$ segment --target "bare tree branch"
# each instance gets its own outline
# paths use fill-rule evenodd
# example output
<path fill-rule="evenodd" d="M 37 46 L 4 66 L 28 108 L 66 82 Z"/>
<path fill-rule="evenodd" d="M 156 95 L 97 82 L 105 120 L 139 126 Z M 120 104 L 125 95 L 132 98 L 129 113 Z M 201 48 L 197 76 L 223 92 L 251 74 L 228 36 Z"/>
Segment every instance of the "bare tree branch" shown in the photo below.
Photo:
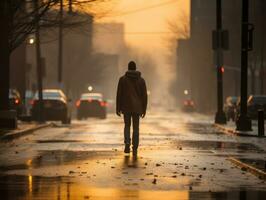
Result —
<path fill-rule="evenodd" d="M 106 12 L 104 8 L 109 6 L 104 6 L 108 3 L 115 1 L 116 0 L 73 0 L 71 1 L 73 9 L 70 14 L 68 11 L 69 7 L 69 0 L 64 0 L 63 5 L 63 9 L 64 11 L 62 20 L 60 20 L 59 13 L 59 0 L 39 0 L 39 6 L 37 9 L 33 7 L 34 0 L 10 0 L 9 2 L 11 6 L 11 12 L 10 10 L 12 20 L 11 24 L 10 43 L 10 52 L 19 46 L 22 42 L 26 40 L 29 35 L 34 34 L 36 25 L 39 22 L 41 30 L 46 30 L 59 26 L 61 23 L 64 29 L 71 28 L 79 28 L 86 25 L 92 20 L 92 16 L 102 16 Z M 103 6 L 99 6 L 102 4 Z"/>
<path fill-rule="evenodd" d="M 182 38 L 186 39 L 189 38 L 190 31 L 189 28 L 189 18 L 187 14 L 183 12 L 178 18 L 180 20 L 168 20 L 168 27 L 169 29 L 173 34 L 176 39 L 178 38 Z"/>

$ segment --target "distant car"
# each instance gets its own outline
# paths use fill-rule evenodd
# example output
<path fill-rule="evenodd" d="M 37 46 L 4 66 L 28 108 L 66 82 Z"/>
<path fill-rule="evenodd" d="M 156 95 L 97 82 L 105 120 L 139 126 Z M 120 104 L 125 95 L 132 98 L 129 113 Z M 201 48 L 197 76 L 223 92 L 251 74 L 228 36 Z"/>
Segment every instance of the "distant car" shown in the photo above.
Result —
<path fill-rule="evenodd" d="M 190 99 L 186 99 L 185 101 L 184 99 L 182 110 L 185 112 L 194 112 L 195 110 L 195 105 L 194 101 Z"/>
<path fill-rule="evenodd" d="M 230 121 L 230 120 L 235 121 L 236 117 L 236 113 L 237 107 L 238 97 L 234 96 L 229 96 L 228 98 L 227 96 L 224 106 L 224 111 L 226 115 L 227 120 Z"/>
<path fill-rule="evenodd" d="M 252 119 L 257 119 L 258 117 L 258 111 L 259 109 L 263 109 L 265 111 L 264 114 L 266 118 L 266 95 L 252 95 L 250 96 L 249 97 L 247 102 L 247 106 L 248 116 Z"/>
<path fill-rule="evenodd" d="M 17 112 L 17 116 L 21 115 L 22 113 L 23 106 L 21 97 L 19 92 L 15 89 L 9 89 L 9 105 L 11 110 L 15 110 Z"/>
<path fill-rule="evenodd" d="M 57 89 L 46 89 L 42 91 L 43 97 L 43 116 L 45 120 L 54 121 L 60 121 L 64 124 L 70 124 L 71 122 L 71 113 L 68 104 L 69 101 L 65 95 L 61 90 Z M 38 91 L 34 96 L 32 103 L 31 114 L 33 119 L 35 120 L 39 118 L 40 114 L 40 109 L 39 105 L 40 102 L 38 96 Z"/>
<path fill-rule="evenodd" d="M 83 93 L 80 98 L 76 103 L 77 111 L 77 119 L 80 120 L 84 118 L 93 117 L 97 117 L 103 119 L 105 119 L 107 114 L 107 102 L 103 100 L 103 95 L 100 93 Z"/>

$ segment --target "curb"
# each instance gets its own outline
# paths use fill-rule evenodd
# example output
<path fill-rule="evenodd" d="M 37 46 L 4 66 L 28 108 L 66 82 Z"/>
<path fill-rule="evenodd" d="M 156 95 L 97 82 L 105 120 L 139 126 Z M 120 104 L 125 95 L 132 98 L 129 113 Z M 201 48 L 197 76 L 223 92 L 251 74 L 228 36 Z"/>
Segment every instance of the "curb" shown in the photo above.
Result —
<path fill-rule="evenodd" d="M 37 130 L 49 127 L 53 126 L 52 125 L 51 123 L 46 123 L 48 124 L 43 124 L 37 125 L 34 127 L 29 128 L 22 130 L 21 130 L 10 132 L 0 137 L 0 141 L 1 139 L 4 140 L 10 140 L 26 135 L 31 133 Z"/>
<path fill-rule="evenodd" d="M 266 180 L 266 172 L 263 171 L 252 166 L 242 162 L 242 161 L 239 160 L 235 158 L 231 157 L 229 157 L 228 160 L 230 161 L 238 167 L 242 169 L 241 170 L 250 172 L 251 173 L 261 179 Z"/>
<path fill-rule="evenodd" d="M 233 129 L 227 128 L 222 125 L 218 124 L 213 124 L 213 128 L 214 127 L 226 134 L 231 135 L 239 136 L 248 137 L 260 137 L 265 138 L 266 136 L 260 136 L 248 133 L 249 132 L 241 132 Z"/>

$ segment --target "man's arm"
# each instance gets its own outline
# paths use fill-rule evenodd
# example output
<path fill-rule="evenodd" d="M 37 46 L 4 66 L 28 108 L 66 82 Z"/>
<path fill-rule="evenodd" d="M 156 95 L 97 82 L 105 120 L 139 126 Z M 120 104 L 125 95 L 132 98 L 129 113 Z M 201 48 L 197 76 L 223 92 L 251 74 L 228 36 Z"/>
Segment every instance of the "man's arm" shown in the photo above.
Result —
<path fill-rule="evenodd" d="M 142 91 L 142 98 L 143 112 L 142 117 L 145 117 L 146 113 L 148 99 L 147 92 L 146 84 L 144 79 L 143 78 L 143 82 L 142 86 L 143 84 Z"/>
<path fill-rule="evenodd" d="M 119 117 L 121 114 L 121 105 L 122 91 L 122 81 L 120 77 L 117 88 L 116 104 L 116 113 Z"/>

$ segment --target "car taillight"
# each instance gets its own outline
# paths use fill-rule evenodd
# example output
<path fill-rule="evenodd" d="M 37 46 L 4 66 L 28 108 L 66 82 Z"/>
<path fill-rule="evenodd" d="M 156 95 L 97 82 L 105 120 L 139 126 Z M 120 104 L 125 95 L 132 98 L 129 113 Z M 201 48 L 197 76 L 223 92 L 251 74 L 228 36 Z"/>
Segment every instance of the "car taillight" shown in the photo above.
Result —
<path fill-rule="evenodd" d="M 106 107 L 107 105 L 107 103 L 102 101 L 101 103 L 100 101 L 100 105 L 103 107 Z"/>
<path fill-rule="evenodd" d="M 19 104 L 19 99 L 15 99 L 15 104 Z"/>
<path fill-rule="evenodd" d="M 190 105 L 193 106 L 194 106 L 194 102 L 192 101 L 190 101 Z"/>
<path fill-rule="evenodd" d="M 184 101 L 184 105 L 187 106 L 188 105 L 188 101 Z"/>
<path fill-rule="evenodd" d="M 76 107 L 79 107 L 81 102 L 79 99 L 76 103 Z"/>
<path fill-rule="evenodd" d="M 32 105 L 36 104 L 35 103 L 35 100 L 31 100 L 30 103 Z"/>
<path fill-rule="evenodd" d="M 91 103 L 92 101 L 92 99 L 88 99 L 88 102 Z"/>

